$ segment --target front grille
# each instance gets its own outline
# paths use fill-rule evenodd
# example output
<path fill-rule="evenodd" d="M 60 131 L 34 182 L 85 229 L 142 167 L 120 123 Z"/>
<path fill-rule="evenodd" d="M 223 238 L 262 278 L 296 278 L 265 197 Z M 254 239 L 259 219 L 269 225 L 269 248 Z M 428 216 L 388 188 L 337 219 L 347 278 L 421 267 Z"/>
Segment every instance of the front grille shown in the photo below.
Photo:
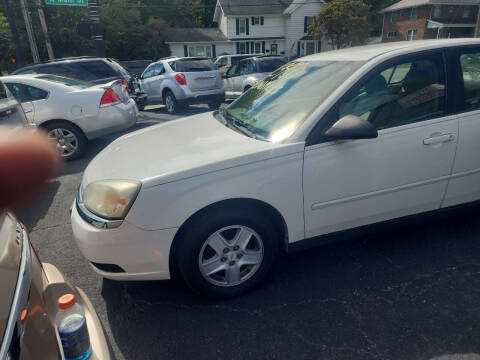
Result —
<path fill-rule="evenodd" d="M 124 270 L 119 266 L 115 264 L 108 264 L 91 262 L 92 265 L 96 268 L 100 270 L 105 272 L 116 273 L 125 273 L 125 270 Z"/>

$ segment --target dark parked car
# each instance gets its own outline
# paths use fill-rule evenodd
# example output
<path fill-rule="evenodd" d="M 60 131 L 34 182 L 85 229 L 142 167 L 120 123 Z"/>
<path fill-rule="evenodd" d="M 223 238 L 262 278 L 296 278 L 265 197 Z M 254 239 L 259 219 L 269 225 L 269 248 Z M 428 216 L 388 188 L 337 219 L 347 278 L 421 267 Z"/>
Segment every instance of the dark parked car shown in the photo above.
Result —
<path fill-rule="evenodd" d="M 133 74 L 116 60 L 109 58 L 87 57 L 77 57 L 75 58 L 67 58 L 44 62 L 26 66 L 15 71 L 11 74 L 51 74 L 74 78 L 98 84 L 108 83 L 114 80 L 121 79 L 123 84 L 126 88 L 130 95 L 136 102 L 139 109 L 142 110 L 147 103 L 147 95 L 141 91 Z"/>
<path fill-rule="evenodd" d="M 123 61 L 122 64 L 126 67 L 135 75 L 140 76 L 144 71 L 147 67 L 149 65 L 152 63 L 152 60 L 134 60 L 132 61 Z"/>

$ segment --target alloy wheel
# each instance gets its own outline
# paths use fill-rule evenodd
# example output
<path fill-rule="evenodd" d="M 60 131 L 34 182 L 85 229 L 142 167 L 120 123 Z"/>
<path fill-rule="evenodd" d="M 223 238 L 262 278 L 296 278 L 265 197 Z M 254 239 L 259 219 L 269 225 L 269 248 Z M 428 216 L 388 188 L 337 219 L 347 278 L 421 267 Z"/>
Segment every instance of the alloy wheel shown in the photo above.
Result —
<path fill-rule="evenodd" d="M 169 113 L 173 113 L 174 111 L 174 101 L 171 95 L 167 95 L 166 100 L 165 98 L 165 103 L 167 110 Z"/>
<path fill-rule="evenodd" d="M 69 130 L 62 128 L 56 128 L 49 131 L 49 138 L 57 142 L 57 148 L 60 153 L 61 157 L 69 157 L 77 151 L 79 143 L 77 137 L 74 133 Z"/>
<path fill-rule="evenodd" d="M 199 268 L 202 275 L 209 283 L 219 286 L 227 287 L 239 285 L 246 281 L 256 273 L 263 261 L 264 249 L 263 242 L 260 236 L 252 229 L 243 225 L 235 225 L 222 228 L 208 237 L 201 249 L 199 255 Z"/>

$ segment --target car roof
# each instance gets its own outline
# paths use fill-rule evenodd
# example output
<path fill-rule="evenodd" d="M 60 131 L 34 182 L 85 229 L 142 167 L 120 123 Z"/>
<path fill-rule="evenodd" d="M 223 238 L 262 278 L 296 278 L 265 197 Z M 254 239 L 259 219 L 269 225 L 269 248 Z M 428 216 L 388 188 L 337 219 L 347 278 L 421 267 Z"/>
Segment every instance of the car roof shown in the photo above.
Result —
<path fill-rule="evenodd" d="M 457 39 L 443 39 L 425 40 L 403 41 L 370 45 L 352 47 L 343 49 L 323 52 L 307 56 L 300 59 L 302 61 L 320 61 L 324 60 L 337 61 L 367 61 L 379 56 L 392 52 L 395 52 L 399 54 L 407 54 L 411 52 L 425 50 L 440 48 L 463 45 L 480 45 L 480 39 L 467 38 L 463 39 Z"/>
<path fill-rule="evenodd" d="M 51 81 L 44 79 L 40 77 L 47 75 L 52 75 L 50 74 L 21 74 L 17 75 L 12 75 L 4 76 L 0 77 L 1 82 L 6 82 L 23 81 L 33 86 L 45 86 L 51 88 L 56 88 L 69 89 L 71 90 L 72 88 L 66 85 L 59 82 Z M 58 76 L 61 77 L 63 76 Z M 78 79 L 73 79 L 76 80 Z"/>

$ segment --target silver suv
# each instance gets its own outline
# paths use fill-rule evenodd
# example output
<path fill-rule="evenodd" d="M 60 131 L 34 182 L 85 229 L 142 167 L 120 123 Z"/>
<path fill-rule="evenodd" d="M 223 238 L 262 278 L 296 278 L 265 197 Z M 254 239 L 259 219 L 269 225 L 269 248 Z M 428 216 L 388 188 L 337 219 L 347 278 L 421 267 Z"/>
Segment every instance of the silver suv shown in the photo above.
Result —
<path fill-rule="evenodd" d="M 140 77 L 140 85 L 142 89 L 147 95 L 149 104 L 164 104 L 168 113 L 174 114 L 184 106 L 191 104 L 206 103 L 213 110 L 219 108 L 225 98 L 225 89 L 223 81 L 223 76 L 216 65 L 208 58 L 200 57 L 185 57 L 183 58 L 170 58 L 162 59 L 148 66 Z"/>
<path fill-rule="evenodd" d="M 27 120 L 23 109 L 21 105 L 12 95 L 0 80 L 0 126 L 6 125 L 15 127 L 20 126 L 30 125 Z"/>
<path fill-rule="evenodd" d="M 239 97 L 243 93 L 255 85 L 266 77 L 271 73 L 287 63 L 287 59 L 280 56 L 257 56 L 242 60 L 240 62 L 233 64 L 225 74 L 225 79 L 226 97 L 231 99 Z"/>

